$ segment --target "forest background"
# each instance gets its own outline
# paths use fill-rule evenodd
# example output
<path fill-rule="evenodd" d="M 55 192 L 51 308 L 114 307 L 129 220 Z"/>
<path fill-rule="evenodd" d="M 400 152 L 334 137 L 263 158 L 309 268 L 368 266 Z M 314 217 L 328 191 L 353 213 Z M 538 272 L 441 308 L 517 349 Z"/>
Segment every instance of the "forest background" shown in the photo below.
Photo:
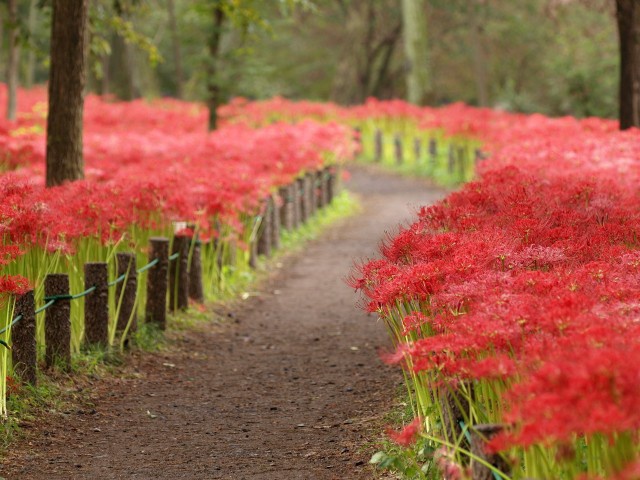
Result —
<path fill-rule="evenodd" d="M 614 2 L 583 2 L 556 0 L 421 0 L 426 36 L 421 47 L 427 54 L 428 74 L 425 103 L 436 105 L 457 101 L 512 110 L 557 115 L 616 117 L 618 113 L 619 52 Z M 238 96 L 259 99 L 277 96 L 355 104 L 373 96 L 383 99 L 407 97 L 406 74 L 401 0 L 320 0 L 293 2 L 277 0 L 244 1 L 250 7 L 220 24 L 215 73 L 221 103 Z M 217 31 L 210 14 L 210 0 L 91 0 L 89 19 L 89 57 L 87 90 L 125 100 L 169 96 L 199 101 L 207 100 L 210 86 L 211 42 Z M 6 0 L 0 3 L 2 19 L 2 58 L 9 58 L 8 32 L 16 30 L 19 55 L 17 72 L 19 85 L 26 86 L 47 82 L 52 11 L 47 0 Z M 12 23 L 8 10 L 13 2 L 18 12 Z"/>

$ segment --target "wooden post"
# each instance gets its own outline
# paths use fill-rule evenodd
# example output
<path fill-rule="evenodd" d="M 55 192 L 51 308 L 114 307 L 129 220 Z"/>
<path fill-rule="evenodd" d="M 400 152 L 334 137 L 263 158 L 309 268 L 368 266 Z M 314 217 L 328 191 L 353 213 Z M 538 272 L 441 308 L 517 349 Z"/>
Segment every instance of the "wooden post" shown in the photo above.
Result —
<path fill-rule="evenodd" d="M 440 391 L 438 400 L 440 404 L 442 415 L 442 427 L 445 440 L 451 443 L 456 443 L 460 437 L 462 438 L 460 447 L 468 448 L 468 443 L 462 435 L 462 431 L 461 422 L 468 418 L 469 406 L 468 399 L 463 395 L 459 394 L 455 387 L 444 385 Z"/>
<path fill-rule="evenodd" d="M 375 146 L 374 144 L 375 150 L 374 162 L 378 162 L 378 163 L 382 161 L 383 153 L 383 141 L 382 132 L 378 129 L 376 129 L 374 138 Z"/>
<path fill-rule="evenodd" d="M 479 149 L 475 149 L 475 156 L 474 160 L 476 165 L 480 163 L 483 159 L 484 161 L 484 156 L 481 150 Z"/>
<path fill-rule="evenodd" d="M 326 204 L 326 182 L 324 176 L 324 169 L 321 169 L 316 172 L 317 197 L 317 203 L 316 205 L 318 209 L 324 208 Z"/>
<path fill-rule="evenodd" d="M 485 446 L 487 442 L 504 430 L 504 426 L 497 424 L 482 424 L 473 426 L 470 430 L 471 436 L 471 451 L 474 456 L 483 460 L 508 476 L 511 474 L 511 467 L 501 454 L 487 453 Z M 472 456 L 471 461 L 472 480 L 494 480 L 493 471 L 483 464 L 477 461 L 476 462 Z"/>
<path fill-rule="evenodd" d="M 396 164 L 400 166 L 403 162 L 403 149 L 402 140 L 398 134 L 394 138 L 394 149 Z"/>
<path fill-rule="evenodd" d="M 258 232 L 257 247 L 257 254 L 269 257 L 271 256 L 271 224 L 270 219 L 272 214 L 271 209 L 271 205 L 268 199 L 264 203 L 262 211 L 262 218 Z"/>
<path fill-rule="evenodd" d="M 129 334 L 137 330 L 137 312 L 135 307 L 137 292 L 137 267 L 135 254 L 131 253 L 121 253 L 116 253 L 116 272 L 117 276 L 126 275 L 125 281 L 116 284 L 116 302 L 119 302 L 122 294 L 122 300 L 120 304 L 120 309 L 118 314 L 116 330 L 122 333 L 129 323 Z"/>
<path fill-rule="evenodd" d="M 315 172 L 308 172 L 306 175 L 306 181 L 308 185 L 308 193 L 309 197 L 308 204 L 309 217 L 312 217 L 314 215 L 317 208 L 317 197 L 316 176 Z"/>
<path fill-rule="evenodd" d="M 280 223 L 283 229 L 289 231 L 293 229 L 294 223 L 294 213 L 293 190 L 293 185 L 282 187 L 279 190 L 279 195 L 282 202 L 282 206 L 280 209 Z"/>
<path fill-rule="evenodd" d="M 162 330 L 166 330 L 167 291 L 168 287 L 169 251 L 169 239 L 162 237 L 154 237 L 150 239 L 150 245 L 149 262 L 158 259 L 158 263 L 149 270 L 147 274 L 147 303 L 145 309 L 145 321 L 156 325 Z"/>
<path fill-rule="evenodd" d="M 108 280 L 108 268 L 107 263 L 97 262 L 95 263 L 86 263 L 84 267 L 85 283 L 85 289 L 95 287 L 94 291 L 88 294 L 85 298 L 85 304 L 84 315 L 85 327 L 84 340 L 87 345 L 98 345 L 105 348 L 108 344 L 109 303 Z"/>
<path fill-rule="evenodd" d="M 191 253 L 191 260 L 189 266 L 189 279 L 188 283 L 189 297 L 190 298 L 199 303 L 204 303 L 205 298 L 202 277 L 201 245 L 200 239 L 194 238 L 193 241 L 193 245 Z"/>
<path fill-rule="evenodd" d="M 322 178 L 321 183 L 321 190 L 322 202 L 325 207 L 330 203 L 329 196 L 329 180 L 330 172 L 328 167 L 324 167 L 320 172 L 321 178 Z"/>
<path fill-rule="evenodd" d="M 294 227 L 297 228 L 302 224 L 302 205 L 301 184 L 300 179 L 295 179 L 292 185 L 293 189 L 294 215 Z"/>
<path fill-rule="evenodd" d="M 300 205 L 301 217 L 300 219 L 302 223 L 306 223 L 309 217 L 309 202 L 308 183 L 306 175 L 298 180 L 300 191 Z"/>
<path fill-rule="evenodd" d="M 280 220 L 281 216 L 280 212 L 284 206 L 280 204 L 280 202 L 275 200 L 273 195 L 271 195 L 268 200 L 271 206 L 271 241 L 272 249 L 276 250 L 280 248 L 280 238 L 281 224 Z"/>
<path fill-rule="evenodd" d="M 362 136 L 362 129 L 359 127 L 355 127 L 353 130 L 354 135 L 353 136 L 353 140 L 356 144 L 358 148 L 358 150 L 361 150 L 362 144 L 361 138 Z"/>
<path fill-rule="evenodd" d="M 421 139 L 416 137 L 413 144 L 414 156 L 416 165 L 419 165 L 421 159 L 422 153 L 422 146 Z"/>
<path fill-rule="evenodd" d="M 46 344 L 45 363 L 48 368 L 53 367 L 58 361 L 62 368 L 69 369 L 71 364 L 70 343 L 71 332 L 70 313 L 70 299 L 59 299 L 50 307 L 45 312 L 45 340 Z M 45 297 L 50 297 L 64 295 L 69 295 L 69 279 L 67 274 L 50 274 L 45 277 Z"/>
<path fill-rule="evenodd" d="M 170 262 L 169 266 L 170 278 L 169 284 L 170 296 L 170 311 L 181 310 L 187 310 L 189 297 L 188 256 L 189 251 L 190 237 L 183 235 L 175 235 L 173 241 L 172 254 L 178 253 L 180 257 Z"/>
<path fill-rule="evenodd" d="M 22 315 L 22 319 L 11 328 L 12 348 L 12 357 L 13 369 L 22 382 L 28 383 L 35 386 L 37 382 L 37 373 L 36 369 L 37 361 L 35 310 L 34 292 L 31 290 L 17 298 L 14 310 L 14 316 Z"/>
<path fill-rule="evenodd" d="M 464 147 L 460 147 L 459 149 L 458 147 L 458 158 L 460 174 L 460 182 L 464 182 L 466 178 L 466 150 Z"/>
<path fill-rule="evenodd" d="M 337 192 L 337 171 L 335 167 L 328 167 L 327 169 L 329 173 L 328 179 L 327 190 L 327 195 L 328 203 L 332 203 L 335 196 Z"/>
<path fill-rule="evenodd" d="M 435 171 L 437 163 L 437 157 L 438 153 L 437 140 L 435 139 L 430 139 L 429 144 L 429 150 L 430 160 L 431 172 Z"/>
<path fill-rule="evenodd" d="M 455 170 L 455 150 L 452 143 L 449 145 L 448 160 L 448 173 L 452 175 Z"/>

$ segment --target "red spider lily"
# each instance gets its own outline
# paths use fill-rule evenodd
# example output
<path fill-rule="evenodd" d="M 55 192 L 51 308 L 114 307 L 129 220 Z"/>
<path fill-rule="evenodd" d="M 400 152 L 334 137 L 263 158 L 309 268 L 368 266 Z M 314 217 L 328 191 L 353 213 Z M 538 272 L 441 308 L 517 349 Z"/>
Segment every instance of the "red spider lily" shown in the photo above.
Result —
<path fill-rule="evenodd" d="M 422 427 L 422 423 L 419 418 L 415 418 L 412 422 L 405 426 L 400 432 L 389 429 L 386 433 L 395 443 L 404 447 L 408 447 L 413 444 L 416 440 L 419 433 Z"/>

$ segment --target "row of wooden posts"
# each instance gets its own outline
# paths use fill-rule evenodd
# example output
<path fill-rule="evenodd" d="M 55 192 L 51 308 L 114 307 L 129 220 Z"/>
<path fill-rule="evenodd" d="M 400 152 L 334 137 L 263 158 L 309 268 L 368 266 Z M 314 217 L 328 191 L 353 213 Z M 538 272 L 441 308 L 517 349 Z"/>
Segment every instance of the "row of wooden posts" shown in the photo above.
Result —
<path fill-rule="evenodd" d="M 89 346 L 107 346 L 109 342 L 108 334 L 109 314 L 109 286 L 116 286 L 115 298 L 120 302 L 115 328 L 122 334 L 129 334 L 137 330 L 137 289 L 138 273 L 148 271 L 145 312 L 145 321 L 165 330 L 167 320 L 167 296 L 169 310 L 187 310 L 190 299 L 203 303 L 205 297 L 202 278 L 201 243 L 190 236 L 176 234 L 171 242 L 167 237 L 150 238 L 149 264 L 138 270 L 135 253 L 116 253 L 116 275 L 121 281 L 108 282 L 108 264 L 103 262 L 85 263 L 84 343 Z M 256 220 L 258 224 L 257 235 L 251 241 L 250 265 L 256 268 L 258 255 L 270 256 L 280 245 L 281 229 L 292 230 L 307 222 L 317 211 L 332 203 L 338 189 L 339 170 L 334 167 L 327 167 L 320 170 L 307 173 L 264 200 L 261 213 Z M 71 361 L 71 304 L 75 297 L 69 293 L 69 278 L 67 274 L 50 274 L 45 277 L 44 286 L 45 301 L 52 303 L 45 311 L 45 364 L 47 368 L 57 365 L 68 369 Z M 11 329 L 13 371 L 24 382 L 35 385 L 37 380 L 36 316 L 34 291 L 32 290 L 16 298 L 14 315 L 22 317 Z"/>
<path fill-rule="evenodd" d="M 453 175 L 457 170 L 463 180 L 466 174 L 466 167 L 469 163 L 468 156 L 470 152 L 465 146 L 457 146 L 452 142 L 448 142 L 448 160 L 447 167 L 449 175 Z M 439 151 L 438 142 L 436 138 L 431 138 L 428 142 L 427 147 L 427 151 L 423 152 L 424 148 L 422 139 L 417 137 L 413 141 L 413 154 L 418 163 L 423 159 L 427 162 L 429 167 L 433 170 L 436 168 Z M 395 163 L 399 166 L 405 164 L 405 147 L 403 143 L 403 136 L 397 135 L 393 135 L 394 154 Z M 374 136 L 374 162 L 378 163 L 382 162 L 384 151 L 384 138 L 381 130 L 376 130 Z M 474 149 L 473 153 L 475 165 L 485 157 L 480 149 Z"/>

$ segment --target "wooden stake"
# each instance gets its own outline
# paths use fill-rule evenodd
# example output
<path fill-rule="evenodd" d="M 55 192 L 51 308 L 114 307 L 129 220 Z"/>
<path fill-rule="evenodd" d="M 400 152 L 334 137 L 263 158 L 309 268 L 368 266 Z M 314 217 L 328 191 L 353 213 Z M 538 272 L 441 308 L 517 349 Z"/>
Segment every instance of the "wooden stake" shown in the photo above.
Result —
<path fill-rule="evenodd" d="M 154 237 L 150 239 L 150 245 L 149 262 L 158 259 L 158 263 L 147 272 L 147 303 L 145 309 L 145 321 L 156 325 L 162 330 L 166 330 L 167 292 L 168 287 L 169 251 L 169 239 L 162 237 Z"/>
<path fill-rule="evenodd" d="M 55 366 L 58 362 L 63 369 L 69 369 L 71 364 L 70 342 L 71 334 L 70 311 L 70 299 L 59 299 L 45 311 L 45 340 L 46 344 L 45 363 L 48 368 Z M 69 295 L 69 279 L 67 274 L 50 274 L 45 277 L 45 297 L 50 297 L 64 295 Z"/>
<path fill-rule="evenodd" d="M 184 235 L 175 235 L 173 241 L 172 254 L 178 253 L 179 257 L 175 260 L 171 261 L 169 266 L 170 278 L 169 282 L 170 298 L 170 311 L 181 310 L 188 310 L 189 288 L 188 263 L 189 246 L 191 238 Z"/>
<path fill-rule="evenodd" d="M 482 424 L 471 427 L 471 452 L 474 456 L 483 460 L 505 474 L 506 476 L 511 477 L 511 467 L 501 454 L 487 453 L 485 448 L 488 441 L 504 430 L 504 426 L 497 424 Z M 477 461 L 476 462 L 472 456 L 471 461 L 472 480 L 494 480 L 495 478 L 492 470 L 483 464 Z"/>
<path fill-rule="evenodd" d="M 36 368 L 37 358 L 36 335 L 35 309 L 34 292 L 31 290 L 17 298 L 14 310 L 14 316 L 22 315 L 22 319 L 11 328 L 12 348 L 12 356 L 13 370 L 23 382 L 28 383 L 35 386 L 37 382 L 37 372 Z"/>
<path fill-rule="evenodd" d="M 191 255 L 191 260 L 189 266 L 189 298 L 199 303 L 204 303 L 205 298 L 202 277 L 201 245 L 201 241 L 196 238 L 193 245 Z"/>
<path fill-rule="evenodd" d="M 107 263 L 99 262 L 94 263 L 86 263 L 84 267 L 85 281 L 85 288 L 95 287 L 94 291 L 88 294 L 85 298 L 85 304 L 84 315 L 85 327 L 84 340 L 87 345 L 98 345 L 106 348 L 108 344 L 109 302 L 108 279 L 108 268 Z"/>
<path fill-rule="evenodd" d="M 123 333 L 129 323 L 128 335 L 137 330 L 137 312 L 135 307 L 137 292 L 137 266 L 135 253 L 116 253 L 116 273 L 118 277 L 122 275 L 127 275 L 124 281 L 116 284 L 116 302 L 120 302 L 120 310 L 118 314 L 116 330 Z M 122 302 L 120 300 L 122 294 Z"/>

